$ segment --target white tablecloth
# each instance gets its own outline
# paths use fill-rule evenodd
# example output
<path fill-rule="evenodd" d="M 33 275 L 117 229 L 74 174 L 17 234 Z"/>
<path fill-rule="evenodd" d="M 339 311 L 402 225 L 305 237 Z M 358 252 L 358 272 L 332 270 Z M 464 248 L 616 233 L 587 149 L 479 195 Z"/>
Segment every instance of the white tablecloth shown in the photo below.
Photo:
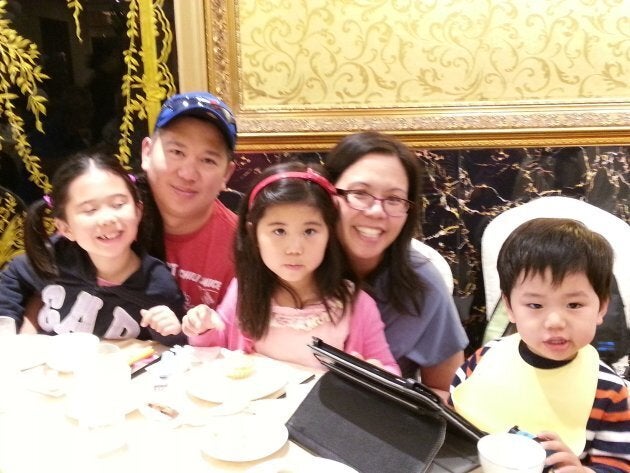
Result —
<path fill-rule="evenodd" d="M 279 458 L 298 464 L 310 461 L 313 457 L 294 443 L 288 442 L 278 451 L 263 459 L 247 462 L 230 462 L 217 460 L 202 453 L 201 445 L 208 440 L 206 426 L 182 426 L 175 428 L 165 422 L 149 419 L 136 409 L 126 415 L 123 426 L 124 430 L 125 446 L 101 457 L 91 454 L 86 447 L 86 432 L 68 413 L 68 396 L 53 397 L 28 390 L 34 380 L 41 379 L 46 366 L 39 366 L 19 374 L 15 387 L 16 396 L 14 402 L 0 413 L 0 472 L 5 473 L 65 472 L 69 473 L 106 472 L 180 472 L 190 473 L 215 471 L 219 472 L 246 471 L 258 464 Z M 289 395 L 282 399 L 275 399 L 283 392 L 276 392 L 269 396 L 273 401 L 253 401 L 248 410 L 255 413 L 257 409 L 264 409 L 266 415 L 273 415 L 285 422 L 314 383 L 300 385 L 299 381 L 304 379 L 310 374 L 306 369 L 290 366 Z M 177 390 L 202 409 L 216 406 L 186 394 L 185 381 L 171 384 L 170 389 Z M 124 351 L 131 353 L 153 342 L 143 342 L 134 340 L 118 343 Z M 150 373 L 145 373 L 132 380 L 134 384 L 143 383 L 152 386 L 149 382 Z M 62 381 L 72 383 L 72 375 L 61 375 Z M 7 389 L 7 380 L 1 380 L 2 390 Z"/>

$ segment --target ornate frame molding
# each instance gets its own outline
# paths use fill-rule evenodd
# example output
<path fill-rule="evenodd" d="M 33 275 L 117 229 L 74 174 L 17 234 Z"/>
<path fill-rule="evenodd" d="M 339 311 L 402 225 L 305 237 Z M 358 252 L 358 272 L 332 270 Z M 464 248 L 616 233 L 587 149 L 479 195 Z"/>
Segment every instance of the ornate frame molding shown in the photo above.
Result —
<path fill-rule="evenodd" d="M 630 143 L 630 100 L 525 101 L 510 103 L 462 103 L 415 107 L 373 108 L 357 105 L 334 109 L 306 107 L 297 103 L 282 107 L 256 108 L 247 103 L 239 85 L 239 44 L 240 36 L 237 22 L 239 1 L 225 2 L 218 0 L 196 0 L 197 7 L 190 9 L 188 3 L 176 2 L 178 50 L 187 49 L 186 56 L 180 54 L 180 64 L 194 65 L 193 71 L 205 66 L 205 73 L 195 72 L 193 81 L 189 69 L 180 65 L 180 83 L 182 89 L 208 89 L 221 96 L 234 108 L 239 126 L 238 150 L 242 152 L 286 151 L 314 151 L 327 150 L 347 133 L 364 130 L 380 130 L 397 136 L 411 146 L 433 148 L 539 146 L 566 145 L 625 145 Z M 205 44 L 195 49 L 206 50 L 192 57 L 187 45 L 197 42 L 205 37 Z M 203 21 L 200 21 L 199 2 L 203 2 Z"/>

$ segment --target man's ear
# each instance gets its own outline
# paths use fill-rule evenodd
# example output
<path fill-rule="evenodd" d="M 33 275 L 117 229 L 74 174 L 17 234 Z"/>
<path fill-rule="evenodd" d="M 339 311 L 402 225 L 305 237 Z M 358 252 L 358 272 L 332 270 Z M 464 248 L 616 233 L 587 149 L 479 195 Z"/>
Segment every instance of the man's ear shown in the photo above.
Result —
<path fill-rule="evenodd" d="M 226 171 L 224 175 L 223 182 L 223 190 L 227 189 L 227 184 L 232 176 L 236 168 L 236 165 L 234 161 L 230 161 L 227 166 Z"/>
<path fill-rule="evenodd" d="M 610 300 L 608 297 L 607 299 L 601 302 L 600 304 L 600 308 L 598 312 L 597 321 L 597 325 L 603 324 L 603 320 L 607 312 Z"/>
<path fill-rule="evenodd" d="M 505 294 L 501 294 L 501 299 L 506 309 L 507 315 L 508 313 L 508 318 L 510 322 L 515 323 L 515 320 L 509 299 Z"/>
<path fill-rule="evenodd" d="M 59 233 L 66 238 L 71 241 L 75 241 L 75 238 L 73 237 L 71 229 L 67 222 L 61 219 L 55 217 L 54 222 L 55 226 L 58 232 Z"/>
<path fill-rule="evenodd" d="M 146 172 L 150 165 L 150 155 L 153 142 L 152 141 L 151 137 L 146 137 L 142 140 L 141 149 L 141 168 Z"/>

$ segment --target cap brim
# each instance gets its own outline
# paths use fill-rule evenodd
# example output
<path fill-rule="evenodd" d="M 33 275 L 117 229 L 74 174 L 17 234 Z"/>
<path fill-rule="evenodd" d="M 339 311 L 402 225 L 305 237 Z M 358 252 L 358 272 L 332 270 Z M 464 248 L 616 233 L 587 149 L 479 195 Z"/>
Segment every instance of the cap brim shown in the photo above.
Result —
<path fill-rule="evenodd" d="M 235 139 L 227 124 L 219 117 L 217 113 L 202 107 L 191 107 L 166 116 L 158 117 L 155 127 L 155 129 L 163 128 L 173 121 L 181 117 L 190 116 L 206 120 L 217 126 L 222 133 L 230 149 L 234 150 L 235 144 Z"/>

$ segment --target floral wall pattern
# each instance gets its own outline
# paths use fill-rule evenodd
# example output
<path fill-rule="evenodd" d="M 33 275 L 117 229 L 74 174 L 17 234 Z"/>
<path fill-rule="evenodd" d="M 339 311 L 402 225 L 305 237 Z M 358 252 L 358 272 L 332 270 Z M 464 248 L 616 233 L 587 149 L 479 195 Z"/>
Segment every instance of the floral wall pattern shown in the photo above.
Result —
<path fill-rule="evenodd" d="M 204 16 L 200 23 L 182 8 L 177 12 L 187 26 L 178 30 L 181 45 L 205 37 L 204 48 L 191 63 L 205 63 L 204 79 L 186 83 L 188 91 L 205 87 L 227 100 L 238 116 L 241 152 L 296 152 L 325 151 L 335 144 L 341 133 L 373 129 L 394 134 L 417 148 L 521 147 L 626 144 L 630 138 L 630 71 L 626 66 L 630 51 L 630 24 L 627 16 L 630 0 L 450 0 L 446 3 L 433 0 L 317 0 L 310 2 L 235 0 L 203 0 Z"/>
<path fill-rule="evenodd" d="M 630 48 L 630 25 L 623 13 L 630 9 L 630 3 L 623 1 L 562 0 L 551 2 L 478 1 L 452 0 L 446 5 L 437 1 L 353 1 L 321 0 L 313 2 L 294 2 L 241 0 L 238 13 L 240 49 L 241 90 L 246 104 L 274 109 L 293 108 L 297 102 L 307 108 L 420 105 L 441 104 L 445 102 L 514 101 L 533 99 L 568 99 L 598 97 L 621 97 L 630 95 L 630 72 L 625 66 Z"/>

